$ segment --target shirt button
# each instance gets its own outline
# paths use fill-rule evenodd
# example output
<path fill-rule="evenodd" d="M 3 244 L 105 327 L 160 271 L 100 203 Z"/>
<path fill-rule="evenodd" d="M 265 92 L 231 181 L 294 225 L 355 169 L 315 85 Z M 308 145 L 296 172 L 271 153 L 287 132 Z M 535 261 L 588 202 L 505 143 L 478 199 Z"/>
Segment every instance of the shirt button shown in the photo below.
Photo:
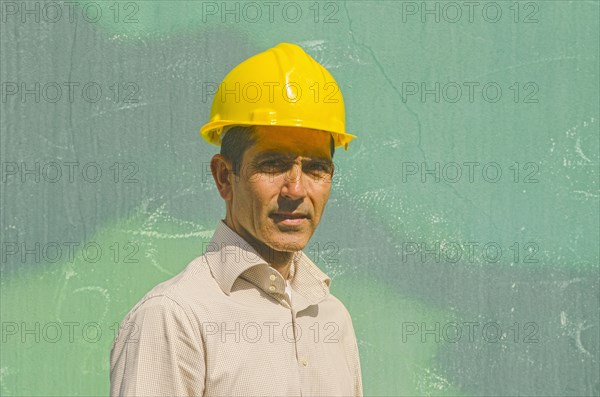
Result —
<path fill-rule="evenodd" d="M 275 291 L 276 289 L 277 288 L 273 285 L 270 285 L 269 290 L 271 291 Z"/>
<path fill-rule="evenodd" d="M 302 364 L 305 368 L 308 364 L 308 363 L 306 359 L 304 359 L 302 360 Z"/>
<path fill-rule="evenodd" d="M 274 281 L 276 278 L 277 277 L 273 274 L 271 274 L 269 278 L 270 278 L 271 281 Z"/>

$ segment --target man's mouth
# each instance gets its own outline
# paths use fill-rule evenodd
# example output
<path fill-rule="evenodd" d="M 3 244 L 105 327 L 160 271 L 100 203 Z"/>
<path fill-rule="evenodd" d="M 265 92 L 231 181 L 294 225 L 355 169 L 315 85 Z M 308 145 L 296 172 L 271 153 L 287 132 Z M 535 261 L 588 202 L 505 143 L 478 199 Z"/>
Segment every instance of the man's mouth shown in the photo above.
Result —
<path fill-rule="evenodd" d="M 301 213 L 277 212 L 271 214 L 271 218 L 275 220 L 275 222 L 279 222 L 292 225 L 299 224 L 305 221 L 309 217 L 305 214 Z"/>

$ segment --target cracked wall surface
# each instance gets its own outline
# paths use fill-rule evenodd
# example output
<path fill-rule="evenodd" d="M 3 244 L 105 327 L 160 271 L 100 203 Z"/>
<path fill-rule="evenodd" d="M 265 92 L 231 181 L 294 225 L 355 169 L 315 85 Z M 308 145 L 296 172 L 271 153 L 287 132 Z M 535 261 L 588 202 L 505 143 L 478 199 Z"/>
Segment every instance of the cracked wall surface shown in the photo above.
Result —
<path fill-rule="evenodd" d="M 177 274 L 204 250 L 225 210 L 207 165 L 217 148 L 204 142 L 197 132 L 209 115 L 212 96 L 205 87 L 218 83 L 232 67 L 252 55 L 284 41 L 299 44 L 335 76 L 345 100 L 347 130 L 359 137 L 334 155 L 336 171 L 323 221 L 304 251 L 332 280 L 331 289 L 350 311 L 358 339 L 365 396 L 600 396 L 599 187 L 599 1 L 429 2 L 394 1 L 244 2 L 162 1 L 48 3 L 2 1 L 0 7 L 1 244 L 1 293 L 0 394 L 4 396 L 108 395 L 109 350 L 119 321 L 151 287 Z"/>

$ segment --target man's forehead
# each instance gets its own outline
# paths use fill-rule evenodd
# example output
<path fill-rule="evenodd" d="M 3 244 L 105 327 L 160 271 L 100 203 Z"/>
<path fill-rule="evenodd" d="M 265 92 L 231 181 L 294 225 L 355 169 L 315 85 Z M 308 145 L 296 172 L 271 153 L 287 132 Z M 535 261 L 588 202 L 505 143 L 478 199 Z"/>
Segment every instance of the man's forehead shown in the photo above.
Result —
<path fill-rule="evenodd" d="M 323 131 L 286 127 L 265 128 L 256 128 L 256 140 L 251 149 L 256 154 L 268 153 L 273 155 L 298 157 L 296 156 L 330 158 L 331 134 Z"/>

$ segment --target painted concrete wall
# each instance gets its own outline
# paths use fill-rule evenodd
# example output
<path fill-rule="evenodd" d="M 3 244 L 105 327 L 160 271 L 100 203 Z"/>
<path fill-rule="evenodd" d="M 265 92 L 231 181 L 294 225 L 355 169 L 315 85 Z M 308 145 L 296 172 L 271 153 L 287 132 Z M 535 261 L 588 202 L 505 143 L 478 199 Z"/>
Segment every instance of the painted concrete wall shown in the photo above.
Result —
<path fill-rule="evenodd" d="M 504 395 L 585 396 L 600 395 L 599 336 L 599 3 L 595 1 L 523 1 L 437 2 L 433 1 L 261 2 L 140 1 L 2 2 L 1 7 L 1 270 L 1 396 L 107 395 L 109 353 L 117 323 L 149 288 L 181 271 L 189 261 L 202 253 L 225 209 L 208 171 L 208 160 L 218 149 L 199 138 L 198 129 L 208 119 L 212 89 L 235 64 L 282 41 L 297 43 L 333 73 L 345 96 L 348 130 L 359 137 L 334 157 L 337 172 L 324 219 L 305 251 L 332 279 L 332 290 L 352 312 L 362 359 L 365 395 L 385 396 L 414 395 Z"/>

